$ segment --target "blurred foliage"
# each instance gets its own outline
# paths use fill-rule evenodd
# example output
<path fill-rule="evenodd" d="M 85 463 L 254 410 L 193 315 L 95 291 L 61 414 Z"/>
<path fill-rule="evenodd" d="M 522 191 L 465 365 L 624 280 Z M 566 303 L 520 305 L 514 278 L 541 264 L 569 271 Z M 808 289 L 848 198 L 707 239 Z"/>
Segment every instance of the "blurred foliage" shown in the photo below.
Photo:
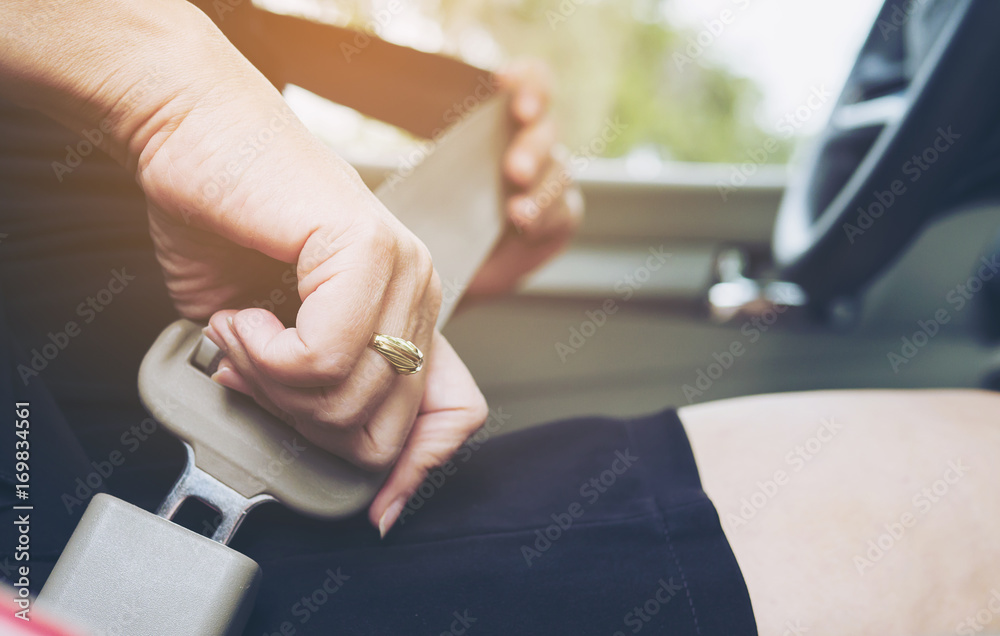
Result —
<path fill-rule="evenodd" d="M 556 92 L 553 107 L 561 126 L 561 135 L 572 151 L 586 148 L 605 127 L 607 118 L 617 118 L 628 127 L 604 150 L 604 156 L 622 156 L 637 148 L 652 149 L 665 159 L 702 162 L 746 162 L 748 149 L 759 148 L 768 137 L 754 119 L 761 100 L 759 89 L 752 81 L 735 75 L 708 56 L 685 57 L 696 34 L 673 26 L 665 21 L 662 3 L 673 0 L 396 0 L 418 8 L 420 13 L 442 29 L 441 51 L 487 66 L 519 57 L 537 57 L 547 61 L 556 76 Z M 325 0 L 352 14 L 349 21 L 363 26 L 388 0 Z M 790 149 L 790 141 L 776 138 L 780 150 L 769 157 L 771 162 L 786 162 Z"/>

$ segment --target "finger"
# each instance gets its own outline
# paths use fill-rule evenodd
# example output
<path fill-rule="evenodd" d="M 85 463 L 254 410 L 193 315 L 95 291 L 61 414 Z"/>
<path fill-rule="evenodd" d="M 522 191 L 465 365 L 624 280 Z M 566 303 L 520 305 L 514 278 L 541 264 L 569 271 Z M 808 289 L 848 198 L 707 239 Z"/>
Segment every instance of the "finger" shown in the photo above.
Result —
<path fill-rule="evenodd" d="M 299 388 L 282 386 L 264 375 L 255 367 L 234 329 L 231 321 L 239 312 L 231 310 L 220 312 L 213 316 L 205 333 L 227 354 L 220 363 L 221 374 L 213 375 L 213 379 L 223 385 L 251 396 L 261 406 L 290 425 L 310 441 L 338 456 L 357 464 L 355 449 L 359 446 L 358 433 L 367 419 L 367 415 L 357 425 L 338 420 L 339 426 L 329 423 L 325 414 L 333 414 L 337 411 L 325 394 L 333 389 Z M 256 319 L 259 327 L 268 319 L 265 312 Z M 233 367 L 228 371 L 222 371 L 224 364 Z M 358 399 L 350 403 L 357 410 Z M 368 406 L 362 402 L 362 411 Z M 344 418 L 339 412 L 335 417 Z"/>
<path fill-rule="evenodd" d="M 360 363 L 344 386 L 321 388 L 298 388 L 267 385 L 268 379 L 257 378 L 270 388 L 266 391 L 278 408 L 289 415 L 285 419 L 309 440 L 332 453 L 368 470 L 385 471 L 398 456 L 414 422 L 424 390 L 426 375 L 422 373 L 406 376 L 391 373 L 390 381 L 378 386 L 382 379 L 381 369 L 374 369 L 388 363 L 375 353 L 378 364 L 368 367 L 375 376 L 362 372 L 365 366 Z M 428 359 L 432 359 L 431 345 L 423 347 Z"/>
<path fill-rule="evenodd" d="M 263 406 L 286 421 L 312 440 L 317 442 L 321 429 L 328 429 L 330 434 L 324 438 L 324 448 L 346 457 L 350 445 L 345 440 L 368 422 L 371 415 L 392 388 L 395 375 L 377 354 L 367 357 L 363 363 L 356 366 L 347 380 L 340 384 L 324 387 L 291 387 L 274 380 L 256 364 L 248 345 L 255 337 L 264 341 L 285 329 L 274 315 L 261 308 L 239 311 L 219 311 L 210 322 L 210 330 L 225 352 L 230 371 L 224 370 L 214 379 L 224 385 L 252 396 Z M 237 333 L 236 324 L 242 324 L 247 341 Z M 333 443 L 335 435 L 339 441 Z"/>
<path fill-rule="evenodd" d="M 408 376 L 396 374 L 380 355 L 371 351 L 343 384 L 329 387 L 303 388 L 270 386 L 266 391 L 274 403 L 287 414 L 289 422 L 310 440 L 331 452 L 357 464 L 375 470 L 384 468 L 398 453 L 415 417 L 423 390 L 425 377 L 423 373 Z M 426 357 L 430 355 L 427 346 L 422 347 Z"/>
<path fill-rule="evenodd" d="M 216 370 L 211 377 L 212 380 L 223 386 L 249 396 L 253 398 L 253 388 L 251 384 L 247 382 L 235 367 L 232 362 L 228 357 L 224 357 L 219 363 Z"/>
<path fill-rule="evenodd" d="M 210 319 L 208 328 L 204 332 L 226 355 L 220 363 L 221 374 L 213 374 L 212 379 L 227 387 L 250 396 L 261 406 L 280 419 L 292 424 L 288 412 L 276 403 L 272 396 L 275 392 L 272 382 L 262 375 L 253 362 L 233 326 L 234 318 L 240 313 L 232 309 L 216 312 Z M 255 325 L 273 321 L 278 326 L 270 328 L 281 328 L 280 322 L 271 314 L 262 309 L 246 310 L 261 313 L 253 319 Z M 223 362 L 227 368 L 223 371 Z"/>
<path fill-rule="evenodd" d="M 370 348 L 343 387 L 335 392 L 340 404 L 349 409 L 360 404 L 368 404 L 361 413 L 347 413 L 353 415 L 355 424 L 361 424 L 359 432 L 353 440 L 352 456 L 359 465 L 376 470 L 387 468 L 398 455 L 416 418 L 428 376 L 426 371 L 410 375 L 398 375 L 386 359 Z M 392 284 L 386 297 L 386 309 L 378 322 L 378 332 L 410 340 L 424 353 L 425 365 L 434 357 L 433 353 L 436 316 L 440 303 L 440 284 L 435 273 L 423 290 L 415 290 L 406 284 Z M 405 310 L 413 305 L 411 298 L 415 291 L 423 301 L 416 305 L 416 310 Z"/>
<path fill-rule="evenodd" d="M 300 293 L 304 298 L 297 314 L 295 327 L 286 329 L 276 318 L 256 322 L 260 310 L 244 310 L 233 317 L 235 330 L 255 364 L 267 376 L 287 386 L 314 387 L 335 384 L 345 380 L 363 354 L 381 313 L 385 294 L 395 269 L 397 244 L 390 227 L 379 230 L 367 228 L 347 232 L 328 240 L 320 235 L 309 239 L 314 244 L 303 251 L 298 268 L 308 270 L 300 276 Z"/>
<path fill-rule="evenodd" d="M 468 290 L 468 294 L 475 296 L 495 296 L 513 291 L 525 276 L 563 250 L 570 241 L 570 235 L 542 242 L 527 242 L 511 228 L 510 233 L 499 243 L 489 259 L 477 273 Z"/>
<path fill-rule="evenodd" d="M 523 188 L 527 188 L 539 179 L 550 160 L 552 149 L 556 141 L 556 127 L 554 121 L 549 117 L 519 130 L 505 152 L 503 163 L 504 175 L 515 185 Z"/>
<path fill-rule="evenodd" d="M 551 98 L 552 76 L 548 66 L 539 60 L 527 59 L 514 62 L 496 74 L 501 86 L 512 93 L 511 110 L 516 120 L 523 124 L 528 124 L 542 117 L 548 110 Z"/>
<path fill-rule="evenodd" d="M 421 400 L 424 375 L 399 376 L 380 354 L 369 350 L 343 383 L 328 387 L 288 387 L 268 376 L 253 359 L 251 349 L 254 338 L 266 342 L 285 329 L 274 315 L 262 309 L 249 309 L 238 312 L 221 312 L 215 316 L 206 331 L 220 341 L 239 378 L 223 371 L 216 380 L 223 384 L 252 395 L 257 401 L 300 431 L 306 438 L 333 453 L 363 467 L 374 470 L 385 469 L 397 455 L 411 427 Z M 432 289 L 416 290 L 418 296 L 431 296 L 424 313 L 389 309 L 379 320 L 379 329 L 414 341 L 426 351 L 432 343 L 434 319 L 440 291 L 435 284 Z M 398 308 L 412 304 L 413 289 L 403 284 L 390 286 L 386 300 L 387 306 Z"/>
<path fill-rule="evenodd" d="M 448 460 L 467 438 L 482 425 L 486 418 L 486 402 L 467 369 L 452 348 L 440 334 L 435 334 L 434 357 L 428 369 L 428 381 L 418 415 L 397 462 L 369 510 L 369 518 L 383 536 L 399 517 L 406 503 L 432 469 Z"/>
<path fill-rule="evenodd" d="M 563 190 L 558 197 L 545 191 L 535 193 L 530 204 L 527 208 L 530 219 L 528 223 L 518 226 L 523 239 L 530 243 L 545 242 L 562 237 L 568 238 L 574 235 L 582 222 L 584 206 L 583 198 L 578 186 L 571 184 Z"/>
<path fill-rule="evenodd" d="M 369 436 L 370 448 L 384 448 L 401 445 L 419 406 L 426 374 L 400 375 L 388 360 L 372 348 L 366 348 L 351 374 L 327 396 L 329 424 L 364 426 Z M 441 295 L 440 282 L 432 268 L 426 274 L 410 271 L 415 268 L 404 262 L 397 269 L 401 271 L 387 289 L 383 300 L 384 308 L 376 323 L 374 332 L 404 339 L 412 343 L 429 358 Z M 427 257 L 426 263 L 429 268 L 432 261 Z"/>
<path fill-rule="evenodd" d="M 529 192 L 523 195 L 515 195 L 508 198 L 507 209 L 508 215 L 525 240 L 534 242 L 545 241 L 561 236 L 569 236 L 573 234 L 582 220 L 583 212 L 583 199 L 569 172 L 562 163 L 551 160 L 543 177 L 534 184 Z"/>
<path fill-rule="evenodd" d="M 369 471 L 379 472 L 387 470 L 398 457 L 413 426 L 419 408 L 425 383 L 419 375 L 400 379 L 386 398 L 375 406 L 372 411 L 366 410 L 358 415 L 360 425 L 350 428 L 331 426 L 315 421 L 306 421 L 295 427 L 306 437 L 321 447 Z M 349 409 L 352 403 L 346 402 Z"/>

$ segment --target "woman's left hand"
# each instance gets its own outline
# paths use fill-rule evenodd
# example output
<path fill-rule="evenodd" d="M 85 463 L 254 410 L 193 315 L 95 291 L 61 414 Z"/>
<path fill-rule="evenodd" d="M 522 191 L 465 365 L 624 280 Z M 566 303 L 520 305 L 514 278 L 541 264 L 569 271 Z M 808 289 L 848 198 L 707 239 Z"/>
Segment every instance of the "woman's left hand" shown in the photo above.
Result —
<path fill-rule="evenodd" d="M 556 143 L 556 126 L 549 110 L 552 77 L 544 64 L 534 61 L 524 61 L 513 65 L 497 74 L 500 85 L 511 93 L 511 114 L 516 127 L 512 139 L 503 157 L 503 171 L 508 190 L 505 208 L 508 221 L 506 231 L 494 251 L 470 285 L 468 292 L 477 295 L 495 294 L 510 291 L 527 274 L 559 252 L 568 244 L 583 217 L 583 198 L 566 165 L 568 153 Z"/>

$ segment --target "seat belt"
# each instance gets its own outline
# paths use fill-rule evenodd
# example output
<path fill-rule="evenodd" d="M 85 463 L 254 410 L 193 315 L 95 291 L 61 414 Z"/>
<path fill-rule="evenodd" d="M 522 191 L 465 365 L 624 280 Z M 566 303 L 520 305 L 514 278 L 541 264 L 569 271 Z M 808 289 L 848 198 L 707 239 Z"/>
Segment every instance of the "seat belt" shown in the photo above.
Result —
<path fill-rule="evenodd" d="M 251 611 L 262 572 L 256 562 L 226 546 L 247 513 L 256 506 L 273 500 L 303 514 L 332 520 L 355 514 L 368 507 L 386 475 L 366 472 L 307 442 L 292 429 L 245 396 L 222 387 L 209 379 L 221 354 L 201 333 L 201 325 L 181 319 L 163 331 L 143 360 L 139 375 L 139 394 L 150 415 L 185 442 L 189 463 L 156 515 L 108 495 L 95 495 L 36 601 L 36 607 L 100 634 L 211 636 L 240 634 Z M 501 156 L 509 138 L 506 95 L 490 97 L 440 138 L 424 147 L 429 156 L 409 174 L 394 173 L 376 192 L 385 205 L 428 245 L 440 276 L 452 292 L 444 297 L 438 326 L 449 318 L 465 288 L 503 231 Z M 188 497 L 197 498 L 220 512 L 221 522 L 211 539 L 169 521 Z"/>
<path fill-rule="evenodd" d="M 416 50 L 384 41 L 371 34 L 288 15 L 277 14 L 257 7 L 247 0 L 234 7 L 220 6 L 219 0 L 190 0 L 208 15 L 236 48 L 280 90 L 288 84 L 293 84 L 336 103 L 352 108 L 368 116 L 404 129 L 421 138 L 434 138 L 456 120 L 455 110 L 468 110 L 473 98 L 481 102 L 498 88 L 490 72 L 449 57 Z"/>

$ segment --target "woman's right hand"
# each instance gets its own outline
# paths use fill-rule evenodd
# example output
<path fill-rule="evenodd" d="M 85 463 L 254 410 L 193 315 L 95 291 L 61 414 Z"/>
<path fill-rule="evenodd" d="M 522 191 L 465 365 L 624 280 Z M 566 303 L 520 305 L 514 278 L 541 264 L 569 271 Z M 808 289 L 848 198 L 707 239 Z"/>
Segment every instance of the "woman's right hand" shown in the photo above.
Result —
<path fill-rule="evenodd" d="M 30 0 L 11 0 L 0 5 L 0 93 L 51 115 L 73 130 L 100 130 L 100 140 L 93 142 L 133 171 L 148 200 L 151 233 L 170 293 L 182 316 L 212 322 L 208 334 L 228 354 L 217 381 L 250 395 L 318 445 L 364 468 L 383 470 L 396 463 L 370 514 L 385 529 L 432 466 L 446 459 L 485 418 L 485 401 L 465 367 L 434 328 L 442 291 L 426 247 L 379 202 L 350 167 L 306 130 L 271 84 L 241 56 L 204 14 L 183 0 L 96 0 L 47 6 L 41 13 Z M 414 375 L 398 376 L 388 362 L 367 346 L 374 331 L 408 340 L 425 352 L 425 370 Z M 270 310 L 243 307 L 274 292 L 273 274 L 291 266 L 297 313 L 288 329 Z"/>
<path fill-rule="evenodd" d="M 200 99 L 167 119 L 170 123 L 151 135 L 137 159 L 137 177 L 149 201 L 151 231 L 172 297 L 181 314 L 194 319 L 211 319 L 207 334 L 226 354 L 215 380 L 248 395 L 320 446 L 366 469 L 385 470 L 401 457 L 370 515 L 384 530 L 430 469 L 447 459 L 485 419 L 485 401 L 465 367 L 434 328 L 442 292 L 428 249 L 381 204 L 351 167 L 316 139 L 289 111 L 282 97 L 253 69 L 242 68 L 203 88 Z M 237 309 L 255 298 L 267 298 L 269 290 L 261 285 L 261 275 L 294 263 L 299 305 L 293 326 L 286 328 L 275 314 L 262 308 Z M 425 371 L 403 376 L 367 344 L 374 332 L 410 340 L 426 354 Z M 447 401 L 426 398 L 440 393 L 447 386 Z M 422 434 L 410 435 L 417 420 Z"/>

